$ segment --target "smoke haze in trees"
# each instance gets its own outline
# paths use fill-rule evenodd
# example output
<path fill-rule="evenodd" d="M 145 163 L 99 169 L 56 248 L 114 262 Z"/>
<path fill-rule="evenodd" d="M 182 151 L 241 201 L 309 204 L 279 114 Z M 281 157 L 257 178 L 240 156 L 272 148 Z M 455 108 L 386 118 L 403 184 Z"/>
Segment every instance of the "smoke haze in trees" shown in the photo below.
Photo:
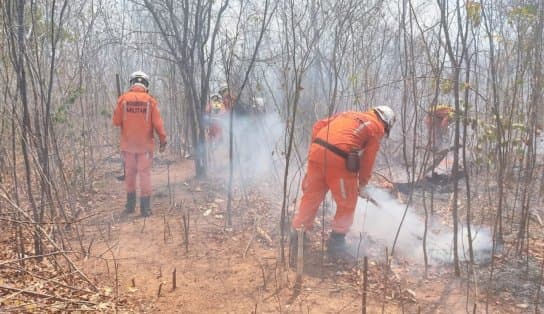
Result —
<path fill-rule="evenodd" d="M 282 171 L 285 157 L 282 155 L 285 126 L 276 112 L 271 112 L 261 113 L 238 115 L 234 114 L 233 125 L 234 161 L 234 171 L 235 181 L 237 185 L 242 184 L 245 188 L 256 185 L 260 182 L 272 179 L 278 179 Z M 223 130 L 222 156 L 228 160 L 229 130 L 229 114 L 222 116 L 219 120 Z M 227 167 L 229 162 L 220 162 Z M 226 175 L 229 172 L 223 171 Z"/>

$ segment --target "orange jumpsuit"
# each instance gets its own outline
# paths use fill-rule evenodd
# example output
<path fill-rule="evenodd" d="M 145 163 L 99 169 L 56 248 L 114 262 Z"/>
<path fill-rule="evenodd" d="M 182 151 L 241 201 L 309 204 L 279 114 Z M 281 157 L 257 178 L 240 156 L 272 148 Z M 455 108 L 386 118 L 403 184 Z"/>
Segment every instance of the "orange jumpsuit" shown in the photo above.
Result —
<path fill-rule="evenodd" d="M 231 110 L 235 103 L 235 96 L 229 92 L 223 92 L 225 93 L 221 94 L 222 98 L 222 103 L 223 101 L 224 108 L 227 112 Z"/>
<path fill-rule="evenodd" d="M 219 101 L 210 101 L 207 105 L 205 109 L 208 121 L 208 136 L 211 141 L 220 142 L 222 141 L 223 135 L 221 123 L 221 119 L 225 119 L 226 114 L 227 112 L 223 103 Z"/>
<path fill-rule="evenodd" d="M 345 112 L 327 119 L 321 120 L 314 124 L 312 135 L 312 143 L 309 151 L 307 172 L 302 183 L 303 194 L 298 212 L 293 219 L 292 226 L 298 228 L 311 229 L 319 207 L 329 189 L 337 205 L 336 212 L 332 224 L 332 230 L 337 233 L 347 233 L 353 222 L 355 209 L 358 196 L 359 186 L 365 186 L 371 177 L 371 173 L 380 144 L 381 139 L 384 135 L 384 125 L 374 111 L 368 112 Z M 345 159 L 326 148 L 313 142 L 317 138 L 323 140 L 346 152 L 355 149 L 359 151 L 360 159 L 360 169 L 358 173 L 354 173 L 347 170 L 345 164 Z"/>
<path fill-rule="evenodd" d="M 121 134 L 120 147 L 125 163 L 125 185 L 127 193 L 136 192 L 136 177 L 139 176 L 141 192 L 140 196 L 145 197 L 150 196 L 152 191 L 151 184 L 151 170 L 154 147 L 153 131 L 155 130 L 159 136 L 160 143 L 166 143 L 166 134 L 156 100 L 141 86 L 134 85 L 125 93 L 118 98 L 117 105 L 113 117 L 113 125 L 121 127 Z"/>

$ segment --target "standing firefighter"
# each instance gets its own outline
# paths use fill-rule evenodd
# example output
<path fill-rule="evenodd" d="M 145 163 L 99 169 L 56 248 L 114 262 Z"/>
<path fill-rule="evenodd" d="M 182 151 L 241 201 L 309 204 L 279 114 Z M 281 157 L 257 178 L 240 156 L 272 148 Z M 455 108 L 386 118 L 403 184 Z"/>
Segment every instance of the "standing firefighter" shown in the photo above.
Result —
<path fill-rule="evenodd" d="M 205 109 L 205 120 L 207 123 L 207 131 L 208 139 L 212 142 L 218 143 L 223 140 L 222 123 L 223 125 L 226 114 L 225 106 L 222 101 L 222 97 L 218 94 L 215 94 L 210 97 L 210 100 L 207 105 Z"/>
<path fill-rule="evenodd" d="M 236 98 L 230 91 L 228 85 L 224 84 L 219 88 L 218 92 L 222 99 L 222 102 L 224 106 L 224 108 L 227 112 L 230 111 L 235 104 Z"/>
<path fill-rule="evenodd" d="M 314 124 L 312 132 L 312 143 L 309 150 L 307 172 L 302 184 L 303 194 L 298 212 L 293 219 L 292 227 L 297 229 L 311 230 L 318 209 L 328 190 L 330 190 L 337 206 L 335 215 L 332 222 L 332 230 L 328 243 L 328 252 L 334 254 L 340 252 L 345 249 L 345 236 L 353 222 L 358 195 L 366 196 L 364 189 L 370 179 L 372 170 L 382 137 L 388 135 L 395 122 L 395 114 L 389 106 L 378 106 L 367 112 L 344 112 L 329 118 L 321 120 Z M 296 233 L 293 229 L 291 233 L 291 243 L 296 240 Z"/>
<path fill-rule="evenodd" d="M 135 212 L 136 198 L 136 177 L 139 176 L 140 190 L 140 207 L 141 215 L 147 218 L 151 213 L 150 198 L 152 193 L 151 182 L 151 171 L 154 146 L 153 130 L 158 133 L 160 142 L 160 152 L 163 152 L 166 146 L 166 133 L 164 129 L 157 102 L 148 92 L 149 78 L 144 72 L 138 71 L 131 74 L 130 79 L 131 89 L 119 97 L 113 117 L 113 124 L 121 128 L 120 148 L 124 159 L 125 171 L 125 185 L 127 193 L 127 202 L 123 213 L 127 214 Z"/>

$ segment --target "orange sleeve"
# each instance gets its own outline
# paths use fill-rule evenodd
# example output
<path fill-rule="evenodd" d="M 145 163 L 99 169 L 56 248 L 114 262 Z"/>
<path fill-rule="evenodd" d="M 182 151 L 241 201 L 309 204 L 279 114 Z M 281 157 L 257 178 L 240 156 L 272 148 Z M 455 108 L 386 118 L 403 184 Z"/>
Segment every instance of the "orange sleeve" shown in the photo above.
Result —
<path fill-rule="evenodd" d="M 371 177 L 372 171 L 374 164 L 380 145 L 379 140 L 375 136 L 369 137 L 369 139 L 364 149 L 364 151 L 361 157 L 360 161 L 359 180 L 359 184 L 361 188 L 367 185 Z"/>
<path fill-rule="evenodd" d="M 152 112 L 152 123 L 153 127 L 158 134 L 159 136 L 160 143 L 166 143 L 166 138 L 167 136 L 165 131 L 164 126 L 157 103 L 156 101 L 153 101 Z"/>
<path fill-rule="evenodd" d="M 114 112 L 112 120 L 114 126 L 122 127 L 123 117 L 123 98 L 122 96 L 118 98 L 117 104 L 115 109 Z"/>

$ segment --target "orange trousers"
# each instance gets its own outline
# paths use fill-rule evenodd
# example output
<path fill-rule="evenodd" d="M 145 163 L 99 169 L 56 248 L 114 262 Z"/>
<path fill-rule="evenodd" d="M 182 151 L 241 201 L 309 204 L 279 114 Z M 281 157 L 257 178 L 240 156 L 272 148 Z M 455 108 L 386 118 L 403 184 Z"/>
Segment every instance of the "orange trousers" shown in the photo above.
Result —
<path fill-rule="evenodd" d="M 140 192 L 140 196 L 143 197 L 151 196 L 152 192 L 151 181 L 151 171 L 153 154 L 150 152 L 138 153 L 122 152 L 125 164 L 125 187 L 127 193 L 136 192 L 136 180 L 139 176 Z"/>
<path fill-rule="evenodd" d="M 313 226 L 314 220 L 320 205 L 324 199 L 327 192 L 330 190 L 337 206 L 334 218 L 332 224 L 332 231 L 339 233 L 347 233 L 353 222 L 358 195 L 358 178 L 356 173 L 352 173 L 346 170 L 343 161 L 341 164 L 329 162 L 326 168 L 323 162 L 309 160 L 306 174 L 302 184 L 303 195 L 300 204 L 298 212 L 293 219 L 292 226 L 297 229 L 302 227 L 306 230 L 310 230 Z"/>

